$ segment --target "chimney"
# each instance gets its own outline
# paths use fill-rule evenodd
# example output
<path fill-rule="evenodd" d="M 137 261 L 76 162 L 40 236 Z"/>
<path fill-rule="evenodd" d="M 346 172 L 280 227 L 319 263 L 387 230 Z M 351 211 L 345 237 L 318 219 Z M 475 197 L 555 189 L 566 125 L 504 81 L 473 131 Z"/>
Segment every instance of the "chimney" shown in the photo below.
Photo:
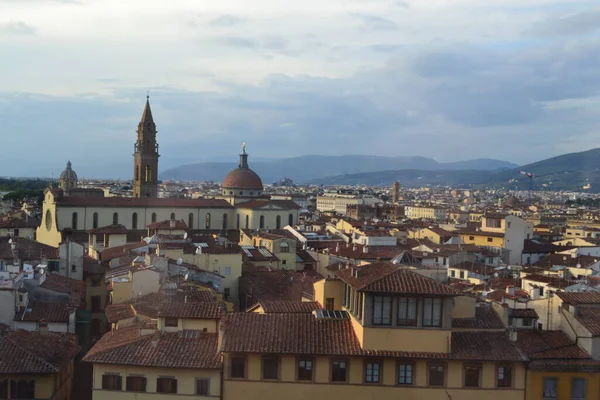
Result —
<path fill-rule="evenodd" d="M 363 253 L 367 254 L 369 251 L 369 250 L 368 246 L 364 246 L 363 249 Z"/>
<path fill-rule="evenodd" d="M 511 285 L 506 287 L 506 293 L 511 296 L 514 296 L 515 294 L 515 286 L 513 285 Z"/>
<path fill-rule="evenodd" d="M 40 335 L 47 335 L 48 331 L 48 325 L 46 321 L 44 320 L 40 320 L 39 323 L 39 329 Z"/>
<path fill-rule="evenodd" d="M 353 251 L 356 251 L 357 249 L 357 247 L 355 243 L 353 246 Z"/>
<path fill-rule="evenodd" d="M 335 252 L 338 253 L 339 253 L 340 250 L 340 246 L 339 241 L 336 245 Z"/>
<path fill-rule="evenodd" d="M 175 228 L 176 226 L 176 221 L 174 220 L 170 220 L 169 223 L 170 228 Z"/>
<path fill-rule="evenodd" d="M 518 338 L 518 334 L 516 330 L 511 330 L 509 333 L 509 339 L 514 342 L 516 342 Z"/>

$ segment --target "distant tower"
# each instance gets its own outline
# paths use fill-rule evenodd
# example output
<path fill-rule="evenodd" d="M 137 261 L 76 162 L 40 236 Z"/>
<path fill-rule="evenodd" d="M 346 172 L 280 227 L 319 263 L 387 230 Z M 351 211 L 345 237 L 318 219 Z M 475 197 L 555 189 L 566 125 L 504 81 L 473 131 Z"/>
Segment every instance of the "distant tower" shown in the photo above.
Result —
<path fill-rule="evenodd" d="M 149 95 L 147 99 L 145 106 L 137 131 L 137 141 L 134 146 L 134 197 L 140 197 L 157 198 L 158 163 L 158 144 L 156 140 L 157 129 L 153 119 L 149 102 Z"/>
<path fill-rule="evenodd" d="M 59 186 L 63 191 L 67 192 L 73 189 L 77 188 L 78 182 L 77 174 L 73 171 L 71 162 L 69 160 L 66 165 L 66 169 L 62 172 L 59 178 Z"/>
<path fill-rule="evenodd" d="M 399 182 L 395 181 L 393 185 L 393 190 L 392 199 L 393 203 L 397 203 L 399 199 L 399 191 L 400 187 Z"/>

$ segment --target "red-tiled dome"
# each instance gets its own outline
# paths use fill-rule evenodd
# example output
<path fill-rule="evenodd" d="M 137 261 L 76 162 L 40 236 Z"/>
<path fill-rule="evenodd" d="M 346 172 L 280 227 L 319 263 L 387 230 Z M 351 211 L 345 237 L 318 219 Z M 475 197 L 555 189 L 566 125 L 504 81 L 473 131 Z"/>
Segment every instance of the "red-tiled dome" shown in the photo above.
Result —
<path fill-rule="evenodd" d="M 248 189 L 263 190 L 263 185 L 261 180 L 259 176 L 255 172 L 248 168 L 244 168 L 240 167 L 235 169 L 228 173 L 223 182 L 222 187 L 225 188 Z"/>

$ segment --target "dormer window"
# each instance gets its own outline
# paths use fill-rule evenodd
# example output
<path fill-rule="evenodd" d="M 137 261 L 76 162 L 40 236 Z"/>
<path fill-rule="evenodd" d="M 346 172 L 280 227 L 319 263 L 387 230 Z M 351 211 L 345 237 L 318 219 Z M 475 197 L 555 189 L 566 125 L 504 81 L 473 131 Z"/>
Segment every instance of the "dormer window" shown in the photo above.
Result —
<path fill-rule="evenodd" d="M 166 317 L 165 320 L 165 327 L 177 327 L 178 325 L 178 319 L 173 317 Z"/>

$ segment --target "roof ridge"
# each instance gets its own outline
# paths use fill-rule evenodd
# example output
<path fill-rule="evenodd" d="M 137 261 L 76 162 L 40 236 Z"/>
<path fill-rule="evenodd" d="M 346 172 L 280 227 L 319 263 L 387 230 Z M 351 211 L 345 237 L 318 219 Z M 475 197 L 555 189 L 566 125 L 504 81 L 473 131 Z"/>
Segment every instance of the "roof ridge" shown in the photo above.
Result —
<path fill-rule="evenodd" d="M 59 369 L 48 361 L 34 353 L 30 350 L 22 347 L 19 343 L 15 341 L 9 336 L 7 338 L 14 346 L 40 361 L 45 365 L 50 367 L 54 372 L 59 372 Z"/>

